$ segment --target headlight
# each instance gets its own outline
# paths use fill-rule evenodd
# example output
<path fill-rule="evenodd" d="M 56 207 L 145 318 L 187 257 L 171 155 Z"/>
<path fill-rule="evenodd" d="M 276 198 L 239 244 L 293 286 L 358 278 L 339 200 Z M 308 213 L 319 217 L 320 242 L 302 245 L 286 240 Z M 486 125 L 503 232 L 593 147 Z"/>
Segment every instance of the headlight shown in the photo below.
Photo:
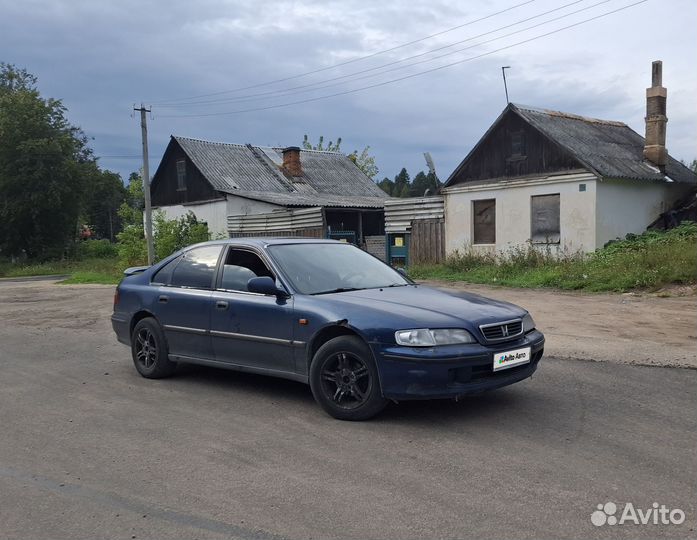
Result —
<path fill-rule="evenodd" d="M 472 335 L 467 331 L 463 329 L 414 329 L 410 330 L 402 330 L 395 332 L 395 336 L 396 342 L 400 345 L 415 347 L 427 347 L 440 345 L 463 344 L 476 342 Z"/>
<path fill-rule="evenodd" d="M 523 333 L 526 333 L 532 330 L 536 327 L 535 323 L 531 315 L 529 313 L 524 316 L 522 321 L 523 327 Z"/>

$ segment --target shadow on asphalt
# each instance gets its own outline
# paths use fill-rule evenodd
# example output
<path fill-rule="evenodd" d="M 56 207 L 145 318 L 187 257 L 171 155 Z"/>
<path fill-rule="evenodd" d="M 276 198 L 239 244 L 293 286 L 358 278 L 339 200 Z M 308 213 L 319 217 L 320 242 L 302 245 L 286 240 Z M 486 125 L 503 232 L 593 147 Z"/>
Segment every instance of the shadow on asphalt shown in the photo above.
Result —
<path fill-rule="evenodd" d="M 385 410 L 370 422 L 377 423 L 393 423 L 423 425 L 453 421 L 474 420 L 479 421 L 501 417 L 509 417 L 522 408 L 527 408 L 536 395 L 535 391 L 523 381 L 516 385 L 461 398 L 457 401 L 450 399 L 404 401 L 389 404 Z M 254 395 L 258 398 L 284 402 L 284 407 L 297 407 L 299 411 L 309 405 L 317 408 L 318 414 L 324 414 L 314 400 L 309 386 L 299 382 L 256 374 L 219 369 L 189 364 L 181 364 L 178 369 L 175 377 L 179 383 L 200 385 L 231 392 L 242 392 Z"/>

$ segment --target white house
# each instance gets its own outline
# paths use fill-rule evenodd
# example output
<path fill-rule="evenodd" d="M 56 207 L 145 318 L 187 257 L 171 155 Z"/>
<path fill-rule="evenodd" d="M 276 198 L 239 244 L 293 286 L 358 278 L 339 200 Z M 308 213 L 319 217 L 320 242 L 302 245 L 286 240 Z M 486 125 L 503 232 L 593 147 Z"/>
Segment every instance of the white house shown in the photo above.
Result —
<path fill-rule="evenodd" d="M 510 104 L 450 176 L 444 187 L 446 252 L 467 249 L 501 252 L 530 243 L 557 251 L 561 250 L 589 252 L 601 247 L 610 240 L 632 233 L 641 233 L 677 201 L 696 191 L 697 176 L 667 153 L 665 146 L 666 110 L 666 89 L 661 86 L 661 62 L 653 62 L 653 86 L 647 90 L 646 140 L 622 122 L 599 120 L 566 113 Z"/>

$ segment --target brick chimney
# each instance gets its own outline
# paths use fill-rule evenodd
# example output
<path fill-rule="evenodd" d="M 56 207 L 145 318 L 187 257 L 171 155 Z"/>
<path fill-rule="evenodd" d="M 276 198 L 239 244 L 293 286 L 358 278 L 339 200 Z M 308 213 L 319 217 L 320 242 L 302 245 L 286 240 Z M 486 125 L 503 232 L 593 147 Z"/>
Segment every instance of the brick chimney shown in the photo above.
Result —
<path fill-rule="evenodd" d="M 664 172 L 667 161 L 666 138 L 666 129 L 667 119 L 666 112 L 667 90 L 662 85 L 662 61 L 654 61 L 652 64 L 652 86 L 646 90 L 647 102 L 647 110 L 645 119 L 646 125 L 645 145 L 643 153 L 644 158 L 657 166 L 660 170 Z"/>
<path fill-rule="evenodd" d="M 300 158 L 300 148 L 296 146 L 290 146 L 292 147 L 287 147 L 282 151 L 283 157 L 283 169 L 289 174 L 294 177 L 300 177 L 303 173 Z"/>

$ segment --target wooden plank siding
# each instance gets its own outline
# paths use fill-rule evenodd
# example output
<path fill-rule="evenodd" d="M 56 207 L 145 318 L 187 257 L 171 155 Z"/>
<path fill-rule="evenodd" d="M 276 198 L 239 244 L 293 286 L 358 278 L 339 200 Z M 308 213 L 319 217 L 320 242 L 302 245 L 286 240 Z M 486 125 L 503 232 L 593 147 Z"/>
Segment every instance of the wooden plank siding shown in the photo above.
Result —
<path fill-rule="evenodd" d="M 445 257 L 445 231 L 443 218 L 438 218 L 434 219 L 419 219 L 411 221 L 411 230 L 409 250 L 409 264 L 436 264 L 444 261 Z"/>
<path fill-rule="evenodd" d="M 229 238 L 262 237 L 300 237 L 315 238 L 319 239 L 326 238 L 326 230 L 320 227 L 318 228 L 313 228 L 293 230 L 263 231 L 265 230 L 229 233 Z"/>

